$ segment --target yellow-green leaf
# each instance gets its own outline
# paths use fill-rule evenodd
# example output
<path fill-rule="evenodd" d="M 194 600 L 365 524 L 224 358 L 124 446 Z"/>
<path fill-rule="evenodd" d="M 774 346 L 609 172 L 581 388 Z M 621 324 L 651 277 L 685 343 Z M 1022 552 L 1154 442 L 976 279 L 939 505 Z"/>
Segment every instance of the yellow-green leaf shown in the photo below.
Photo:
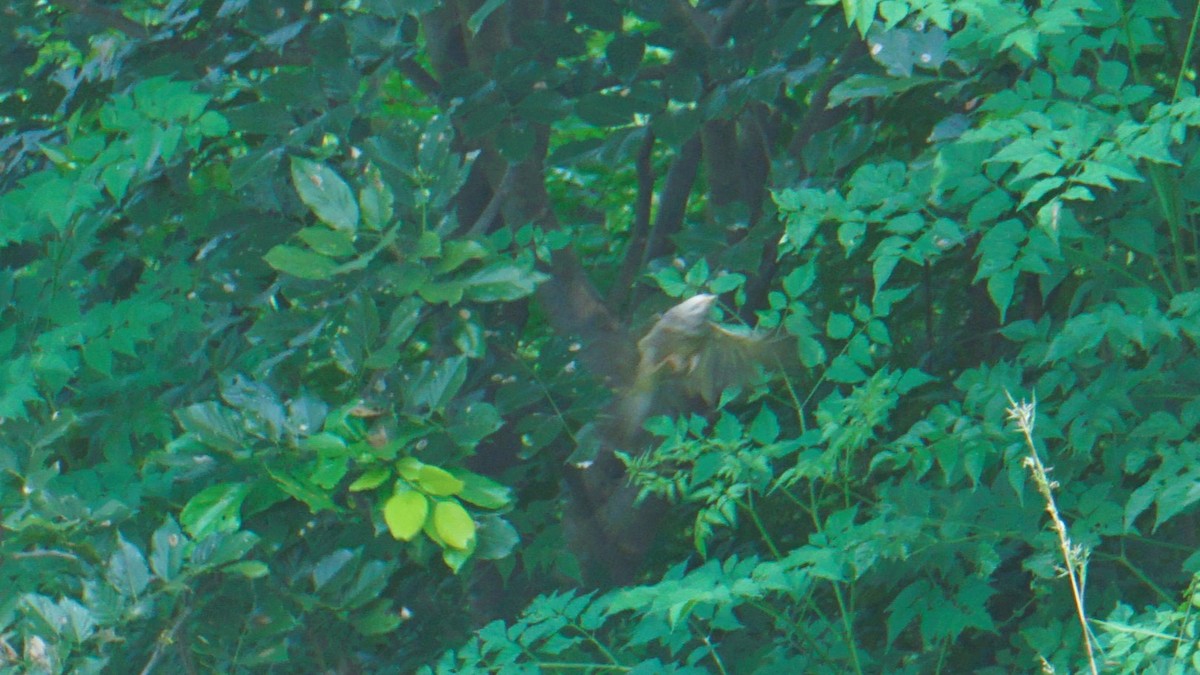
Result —
<path fill-rule="evenodd" d="M 409 456 L 401 459 L 396 463 L 396 467 L 399 474 L 406 480 L 411 482 L 415 482 L 419 479 L 420 471 L 424 464 L 414 457 Z"/>
<path fill-rule="evenodd" d="M 433 518 L 435 529 L 440 538 L 450 547 L 461 550 L 465 550 L 473 543 L 476 532 L 475 523 L 469 514 L 458 501 L 439 501 L 434 509 Z"/>
<path fill-rule="evenodd" d="M 376 466 L 368 469 L 359 477 L 350 484 L 348 488 L 349 492 L 358 492 L 372 489 L 384 483 L 391 475 L 391 471 L 386 467 Z"/>
<path fill-rule="evenodd" d="M 393 495 L 384 505 L 384 519 L 393 537 L 400 540 L 409 541 L 419 532 L 429 513 L 429 502 L 426 496 L 416 491 L 408 491 Z"/>
<path fill-rule="evenodd" d="M 422 465 L 418 473 L 417 482 L 422 489 L 433 496 L 447 496 L 457 494 L 463 487 L 463 482 L 446 471 L 438 467 L 430 465 Z"/>

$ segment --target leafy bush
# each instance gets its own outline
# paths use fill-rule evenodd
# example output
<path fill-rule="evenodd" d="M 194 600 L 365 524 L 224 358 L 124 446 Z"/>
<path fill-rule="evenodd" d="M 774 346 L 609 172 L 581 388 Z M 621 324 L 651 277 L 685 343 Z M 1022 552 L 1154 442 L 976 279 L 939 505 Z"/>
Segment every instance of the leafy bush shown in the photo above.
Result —
<path fill-rule="evenodd" d="M 9 2 L 0 79 L 0 564 L 0 668 L 7 672 L 193 671 L 452 672 L 575 669 L 650 672 L 856 672 L 1171 671 L 1194 666 L 1196 545 L 1199 293 L 1194 209 L 1200 103 L 1190 68 L 1195 22 L 1169 1 L 708 3 L 530 2 L 37 3 Z M 644 433 L 613 430 L 639 360 L 637 338 L 669 305 L 701 292 L 720 295 L 721 320 L 787 347 L 765 375 L 708 402 L 657 393 Z"/>

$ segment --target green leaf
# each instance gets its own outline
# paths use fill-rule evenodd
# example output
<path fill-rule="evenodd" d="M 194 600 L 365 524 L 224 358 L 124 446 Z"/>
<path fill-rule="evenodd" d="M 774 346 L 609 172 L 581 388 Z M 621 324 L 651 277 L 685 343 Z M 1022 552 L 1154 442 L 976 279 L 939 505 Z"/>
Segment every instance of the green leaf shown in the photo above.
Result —
<path fill-rule="evenodd" d="M 156 576 L 163 581 L 170 582 L 178 576 L 184 562 L 188 541 L 176 521 L 168 515 L 163 525 L 154 532 L 151 538 L 151 553 L 149 561 L 151 568 Z"/>
<path fill-rule="evenodd" d="M 520 541 L 520 536 L 514 527 L 506 520 L 498 516 L 489 514 L 479 517 L 478 540 L 475 553 L 479 558 L 487 560 L 496 560 L 504 558 L 510 555 Z"/>
<path fill-rule="evenodd" d="M 343 257 L 355 254 L 354 240 L 352 235 L 345 231 L 314 227 L 303 229 L 297 233 L 300 239 L 306 243 L 315 252 L 323 256 Z"/>
<path fill-rule="evenodd" d="M 639 34 L 633 33 L 615 35 L 607 46 L 605 52 L 606 59 L 613 72 L 620 77 L 629 77 L 635 73 L 643 58 L 646 46 L 645 39 Z"/>
<path fill-rule="evenodd" d="M 248 579 L 256 579 L 264 577 L 270 573 L 270 569 L 268 565 L 259 561 L 242 561 L 225 566 L 221 571 L 226 574 L 241 576 Z"/>
<path fill-rule="evenodd" d="M 259 536 L 253 532 L 239 531 L 231 533 L 220 533 L 206 539 L 204 544 L 212 546 L 203 560 L 205 564 L 211 566 L 221 566 L 231 562 L 239 560 L 249 553 L 260 540 Z"/>
<path fill-rule="evenodd" d="M 846 339 L 853 333 L 854 325 L 853 319 L 847 315 L 839 313 L 831 313 L 827 321 L 826 333 L 830 338 L 840 340 Z"/>
<path fill-rule="evenodd" d="M 337 264 L 329 258 L 318 253 L 283 244 L 275 246 L 264 256 L 264 260 L 274 269 L 300 278 L 314 280 L 324 280 L 333 276 L 337 268 Z"/>
<path fill-rule="evenodd" d="M 267 470 L 268 475 L 272 478 L 274 485 L 291 497 L 307 505 L 311 513 L 316 513 L 327 510 L 337 510 L 337 506 L 332 500 L 326 490 L 317 485 L 309 479 L 281 470 Z M 344 464 L 340 468 L 345 469 Z"/>
<path fill-rule="evenodd" d="M 338 601 L 342 607 L 352 609 L 360 607 L 378 599 L 385 589 L 390 575 L 394 569 L 394 564 L 380 560 L 371 560 L 362 565 L 358 574 L 351 583 L 343 592 Z"/>
<path fill-rule="evenodd" d="M 218 450 L 233 452 L 241 449 L 243 428 L 236 412 L 213 401 L 206 401 L 175 411 L 175 417 L 183 429 L 192 434 L 203 444 Z"/>
<path fill-rule="evenodd" d="M 393 607 L 390 599 L 385 599 L 372 605 L 365 613 L 361 612 L 355 613 L 351 619 L 351 623 L 357 631 L 366 636 L 384 635 L 397 629 L 404 620 L 399 612 Z"/>
<path fill-rule="evenodd" d="M 504 508 L 512 504 L 513 499 L 511 488 L 478 474 L 457 467 L 450 472 L 461 481 L 462 486 L 457 494 L 460 499 L 480 507 L 494 510 Z"/>
<path fill-rule="evenodd" d="M 631 96 L 623 96 L 613 93 L 606 93 L 594 92 L 582 96 L 576 100 L 575 109 L 576 114 L 584 121 L 589 124 L 600 127 L 622 126 L 631 123 L 633 117 L 640 109 L 640 104 Z"/>
<path fill-rule="evenodd" d="M 325 165 L 299 157 L 293 157 L 291 163 L 291 174 L 293 183 L 301 199 L 320 220 L 334 229 L 353 233 L 357 229 L 359 221 L 359 208 L 353 193 L 345 181 L 335 172 Z"/>
<path fill-rule="evenodd" d="M 117 548 L 110 557 L 104 576 L 111 586 L 124 596 L 129 597 L 136 597 L 144 591 L 149 583 L 150 575 L 145 559 L 140 551 L 122 537 L 118 536 Z"/>
<path fill-rule="evenodd" d="M 112 377 L 113 355 L 109 340 L 104 337 L 97 336 L 87 339 L 82 346 L 82 355 L 85 363 L 105 376 Z"/>
<path fill-rule="evenodd" d="M 363 221 L 368 228 L 377 230 L 381 229 L 390 223 L 394 215 L 394 194 L 388 185 L 379 180 L 374 180 L 359 190 L 359 204 Z"/>
<path fill-rule="evenodd" d="M 827 377 L 831 380 L 835 382 L 850 384 L 861 382 L 867 379 L 867 375 L 858 364 L 846 355 L 839 355 L 832 362 L 827 372 Z"/>
<path fill-rule="evenodd" d="M 680 297 L 689 291 L 687 284 L 678 270 L 673 267 L 664 267 L 650 273 L 650 275 L 668 297 Z"/>
<path fill-rule="evenodd" d="M 106 189 L 116 202 L 121 202 L 124 198 L 129 185 L 136 171 L 136 164 L 131 161 L 124 161 L 111 164 L 105 167 L 101 174 L 101 179 Z"/>
<path fill-rule="evenodd" d="M 347 489 L 351 492 L 359 492 L 374 489 L 388 480 L 392 474 L 390 468 L 383 466 L 374 466 L 369 468 L 349 485 Z"/>
<path fill-rule="evenodd" d="M 866 231 L 866 224 L 858 221 L 851 221 L 840 224 L 837 230 L 837 239 L 845 251 L 847 256 L 851 255 L 864 240 Z"/>
<path fill-rule="evenodd" d="M 434 509 L 433 518 L 433 524 L 438 535 L 446 544 L 455 549 L 464 550 L 473 544 L 476 536 L 476 527 L 473 519 L 457 500 L 438 501 Z"/>
<path fill-rule="evenodd" d="M 453 306 L 462 300 L 465 288 L 463 283 L 457 281 L 443 282 L 430 281 L 423 284 L 418 288 L 418 293 L 422 299 L 431 304 L 444 303 Z"/>
<path fill-rule="evenodd" d="M 721 273 L 709 281 L 708 287 L 711 292 L 718 295 L 730 292 L 744 286 L 746 281 L 745 275 L 738 273 Z"/>
<path fill-rule="evenodd" d="M 551 124 L 561 119 L 569 114 L 572 108 L 572 102 L 558 92 L 547 90 L 541 90 L 532 92 L 523 98 L 516 107 L 517 113 L 523 118 L 531 122 L 541 124 Z"/>
<path fill-rule="evenodd" d="M 929 584 L 922 579 L 912 583 L 895 595 L 888 607 L 886 624 L 889 645 L 893 643 L 900 633 L 920 615 L 928 609 L 930 592 Z"/>
<path fill-rule="evenodd" d="M 300 444 L 304 449 L 323 454 L 339 454 L 345 451 L 347 447 L 346 441 L 339 435 L 327 431 L 314 434 L 304 439 Z"/>
<path fill-rule="evenodd" d="M 768 407 L 764 405 L 761 409 L 749 428 L 749 434 L 752 440 L 761 445 L 767 445 L 774 442 L 779 436 L 780 432 L 780 427 L 775 413 Z"/>
<path fill-rule="evenodd" d="M 29 357 L 23 355 L 0 366 L 0 418 L 22 420 L 28 418 L 28 412 L 25 404 L 42 398 L 35 387 L 35 378 Z"/>
<path fill-rule="evenodd" d="M 436 496 L 448 496 L 457 494 L 463 488 L 463 482 L 445 470 L 429 464 L 423 464 L 418 471 L 416 481 L 419 487 L 428 494 Z"/>
<path fill-rule="evenodd" d="M 237 530 L 241 525 L 240 512 L 242 503 L 249 493 L 249 485 L 242 483 L 222 483 L 208 487 L 191 498 L 180 513 L 180 520 L 183 527 L 193 539 L 201 539 L 216 532 L 231 532 Z"/>
<path fill-rule="evenodd" d="M 485 402 L 475 402 L 468 405 L 456 414 L 453 423 L 445 429 L 457 446 L 473 451 L 480 441 L 497 431 L 503 426 L 504 422 L 496 408 L 492 404 Z"/>
<path fill-rule="evenodd" d="M 987 284 L 988 293 L 996 307 L 1000 311 L 1001 323 L 1005 321 L 1006 313 L 1011 303 L 1014 293 L 1016 280 L 1018 273 L 1013 269 L 995 274 L 989 278 Z"/>
<path fill-rule="evenodd" d="M 228 135 L 230 130 L 230 126 L 226 117 L 217 111 L 212 110 L 208 110 L 201 115 L 197 121 L 197 128 L 202 135 L 210 137 L 222 137 Z"/>
<path fill-rule="evenodd" d="M 422 369 L 413 379 L 407 388 L 409 406 L 415 408 L 427 407 L 431 411 L 442 411 L 453 398 L 465 382 L 467 374 L 467 359 L 463 356 L 454 356 L 436 364 L 427 361 L 422 364 Z"/>
<path fill-rule="evenodd" d="M 506 302 L 516 300 L 532 293 L 538 284 L 548 279 L 548 275 L 506 263 L 498 263 L 479 270 L 462 281 L 464 294 L 468 299 L 480 302 Z"/>
<path fill-rule="evenodd" d="M 468 261 L 481 259 L 487 256 L 489 250 L 475 240 L 452 240 L 444 243 L 440 258 L 434 267 L 436 273 L 443 274 L 452 272 Z"/>
<path fill-rule="evenodd" d="M 710 275 L 710 269 L 706 259 L 701 258 L 688 270 L 684 276 L 684 281 L 692 287 L 701 287 L 707 282 Z"/>
<path fill-rule="evenodd" d="M 345 475 L 349 467 L 349 458 L 341 454 L 341 456 L 323 456 L 318 458 L 309 475 L 309 479 L 315 486 L 328 490 L 333 489 Z"/>
<path fill-rule="evenodd" d="M 357 565 L 361 560 L 361 551 L 354 551 L 344 548 L 335 550 L 321 558 L 313 567 L 311 575 L 314 590 L 327 597 L 335 593 L 350 581 Z"/>
<path fill-rule="evenodd" d="M 94 634 L 97 623 L 97 619 L 89 609 L 73 599 L 65 597 L 59 600 L 58 607 L 67 620 L 65 630 L 61 632 L 72 642 L 78 645 L 83 643 Z"/>
<path fill-rule="evenodd" d="M 384 519 L 393 537 L 398 540 L 409 541 L 422 529 L 429 512 L 429 499 L 423 494 L 414 490 L 396 493 L 388 499 L 383 508 Z"/>

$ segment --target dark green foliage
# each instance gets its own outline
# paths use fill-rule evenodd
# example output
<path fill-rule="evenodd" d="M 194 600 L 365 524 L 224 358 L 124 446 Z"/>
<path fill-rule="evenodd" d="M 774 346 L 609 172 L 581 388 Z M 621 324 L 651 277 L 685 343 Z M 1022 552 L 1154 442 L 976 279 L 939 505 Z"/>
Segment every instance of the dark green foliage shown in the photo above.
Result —
<path fill-rule="evenodd" d="M 1200 668 L 1196 647 L 1200 292 L 1193 6 L 1162 1 L 771 2 L 513 1 L 392 2 L 12 2 L 0 15 L 0 672 L 862 672 L 919 673 L 1059 671 L 1179 672 Z M 638 365 L 637 339 L 660 311 L 699 292 L 720 295 L 719 318 L 786 346 L 758 377 L 712 401 L 672 401 L 640 431 L 613 432 L 612 405 Z M 1064 570 L 1084 580 L 1078 602 Z M 1026 438 L 1020 411 L 1037 412 Z"/>

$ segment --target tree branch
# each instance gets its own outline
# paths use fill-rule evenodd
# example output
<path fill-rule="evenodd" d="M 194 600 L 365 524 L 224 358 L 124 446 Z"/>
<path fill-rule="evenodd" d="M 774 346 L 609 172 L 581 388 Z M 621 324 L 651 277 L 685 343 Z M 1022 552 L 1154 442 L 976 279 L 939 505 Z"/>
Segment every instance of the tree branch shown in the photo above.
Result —
<path fill-rule="evenodd" d="M 667 238 L 682 227 L 688 199 L 697 176 L 702 154 L 702 142 L 698 133 L 685 143 L 668 172 L 660 195 L 658 211 L 648 238 L 641 265 L 643 269 L 655 258 L 665 254 Z"/>
<path fill-rule="evenodd" d="M 418 63 L 410 58 L 403 58 L 398 60 L 398 66 L 401 72 L 407 76 L 409 80 L 419 90 L 434 101 L 440 101 L 442 92 L 440 83 Z"/>
<path fill-rule="evenodd" d="M 655 178 L 651 161 L 655 137 L 653 132 L 648 126 L 636 160 L 637 191 L 634 207 L 634 219 L 621 268 L 615 284 L 610 290 L 607 304 L 611 312 L 619 314 L 622 306 L 630 296 L 635 274 L 639 269 L 644 253 L 649 231 Z"/>

